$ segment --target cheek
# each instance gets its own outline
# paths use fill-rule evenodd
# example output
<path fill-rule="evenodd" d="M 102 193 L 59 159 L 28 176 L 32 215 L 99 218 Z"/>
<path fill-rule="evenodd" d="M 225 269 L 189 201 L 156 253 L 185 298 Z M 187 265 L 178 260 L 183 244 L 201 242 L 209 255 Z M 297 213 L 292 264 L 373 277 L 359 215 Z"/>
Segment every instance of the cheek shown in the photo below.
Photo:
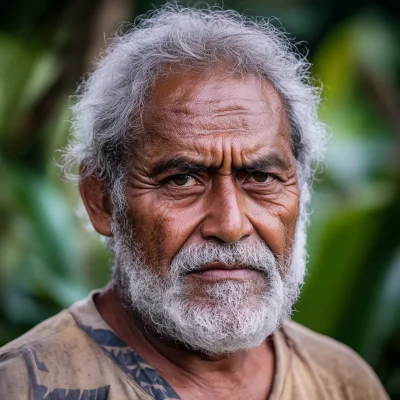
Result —
<path fill-rule="evenodd" d="M 139 202 L 133 201 L 134 205 L 130 202 L 128 202 L 128 218 L 130 218 L 133 224 L 139 244 L 141 250 L 145 258 L 146 263 L 150 265 L 157 264 L 157 259 L 153 256 L 158 253 L 156 251 L 162 241 L 162 232 L 160 229 L 159 219 L 154 214 L 149 206 L 144 204 L 143 203 L 141 208 Z"/>
<path fill-rule="evenodd" d="M 144 196 L 143 198 L 134 200 L 129 204 L 129 216 L 132 220 L 136 230 L 139 243 L 149 266 L 154 269 L 164 278 L 167 276 L 169 266 L 173 258 L 180 249 L 186 243 L 198 226 L 200 219 L 194 216 L 200 214 L 196 211 L 196 207 L 182 208 L 178 208 L 174 206 L 174 202 L 165 202 L 161 203 L 155 199 Z"/>
<path fill-rule="evenodd" d="M 290 197 L 279 202 L 267 204 L 268 205 L 253 204 L 252 222 L 256 230 L 272 251 L 283 259 L 284 256 L 289 256 L 295 231 L 299 208 L 298 197 Z"/>

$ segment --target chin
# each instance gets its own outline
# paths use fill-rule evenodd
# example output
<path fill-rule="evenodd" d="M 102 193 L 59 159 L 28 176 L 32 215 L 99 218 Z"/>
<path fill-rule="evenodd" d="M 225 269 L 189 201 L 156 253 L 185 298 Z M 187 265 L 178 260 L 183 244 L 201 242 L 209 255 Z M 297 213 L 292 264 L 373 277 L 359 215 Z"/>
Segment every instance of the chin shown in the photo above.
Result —
<path fill-rule="evenodd" d="M 260 259 L 263 249 L 253 248 L 248 254 L 258 259 L 242 264 L 249 265 L 269 265 L 265 273 L 255 273 L 242 279 L 198 279 L 194 274 L 190 277 L 181 273 L 187 271 L 193 261 L 193 250 L 188 251 L 183 261 L 171 263 L 168 280 L 163 279 L 149 270 L 146 266 L 140 263 L 140 258 L 129 248 L 124 248 L 123 241 L 116 256 L 117 262 L 113 272 L 121 296 L 148 328 L 160 337 L 172 342 L 181 344 L 191 351 L 212 355 L 230 354 L 243 350 L 247 350 L 261 345 L 266 338 L 279 328 L 282 322 L 290 313 L 293 297 L 287 286 L 277 267 L 273 262 L 273 256 L 264 253 L 264 258 Z M 222 257 L 229 257 L 226 249 L 219 255 L 223 262 L 229 262 Z M 199 254 L 208 254 L 204 249 L 198 248 Z M 204 263 L 203 259 L 197 261 L 195 267 Z M 237 259 L 240 254 L 233 253 Z"/>
<path fill-rule="evenodd" d="M 157 321 L 155 328 L 161 336 L 185 345 L 189 350 L 211 355 L 217 355 L 226 354 L 257 347 L 281 325 L 284 306 L 284 296 L 272 291 L 265 290 L 261 295 L 254 291 L 254 285 L 247 282 L 227 281 L 207 286 L 203 294 L 194 299 L 184 296 L 181 291 L 181 296 L 172 295 L 169 299 L 165 298 L 164 306 L 153 309 L 152 318 L 153 322 Z"/>

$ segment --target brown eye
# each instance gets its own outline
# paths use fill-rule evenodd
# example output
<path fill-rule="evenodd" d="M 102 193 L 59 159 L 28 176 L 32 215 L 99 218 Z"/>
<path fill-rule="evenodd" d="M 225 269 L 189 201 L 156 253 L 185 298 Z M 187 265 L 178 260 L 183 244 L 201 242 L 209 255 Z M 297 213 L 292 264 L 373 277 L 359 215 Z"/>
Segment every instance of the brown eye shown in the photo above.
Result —
<path fill-rule="evenodd" d="M 175 184 L 173 185 L 184 187 L 188 187 L 193 186 L 197 184 L 196 180 L 191 176 L 190 175 L 186 175 L 182 174 L 184 175 L 176 175 L 169 178 L 169 182 Z"/>
<path fill-rule="evenodd" d="M 247 180 L 247 182 L 248 182 L 267 183 L 273 180 L 274 178 L 273 176 L 267 173 L 259 172 L 255 172 L 251 174 Z"/>

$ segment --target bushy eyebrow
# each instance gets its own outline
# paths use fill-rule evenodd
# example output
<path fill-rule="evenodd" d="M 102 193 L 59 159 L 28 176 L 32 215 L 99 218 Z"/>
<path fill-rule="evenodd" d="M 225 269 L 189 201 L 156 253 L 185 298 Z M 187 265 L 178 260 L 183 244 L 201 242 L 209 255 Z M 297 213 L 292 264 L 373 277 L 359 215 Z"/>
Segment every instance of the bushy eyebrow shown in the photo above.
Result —
<path fill-rule="evenodd" d="M 154 163 L 150 171 L 150 176 L 155 177 L 161 173 L 172 172 L 172 171 L 180 173 L 197 172 L 212 172 L 218 170 L 218 167 L 207 165 L 196 160 L 192 160 L 183 156 L 175 156 L 171 158 L 164 158 Z M 277 152 L 270 152 L 269 154 L 254 159 L 242 165 L 233 168 L 231 169 L 240 172 L 255 172 L 253 171 L 267 172 L 273 168 L 285 171 L 290 168 L 291 164 Z"/>
<path fill-rule="evenodd" d="M 291 163 L 283 157 L 280 153 L 276 152 L 270 152 L 269 154 L 259 157 L 255 158 L 244 165 L 238 168 L 238 170 L 253 171 L 267 171 L 272 168 L 277 169 L 284 171 L 288 170 L 291 166 Z"/>
<path fill-rule="evenodd" d="M 206 166 L 206 165 L 182 156 L 173 156 L 175 157 L 161 159 L 152 166 L 150 174 L 153 178 L 161 173 L 172 171 L 176 171 L 184 173 L 187 172 L 203 172 L 208 170 L 211 168 Z"/>

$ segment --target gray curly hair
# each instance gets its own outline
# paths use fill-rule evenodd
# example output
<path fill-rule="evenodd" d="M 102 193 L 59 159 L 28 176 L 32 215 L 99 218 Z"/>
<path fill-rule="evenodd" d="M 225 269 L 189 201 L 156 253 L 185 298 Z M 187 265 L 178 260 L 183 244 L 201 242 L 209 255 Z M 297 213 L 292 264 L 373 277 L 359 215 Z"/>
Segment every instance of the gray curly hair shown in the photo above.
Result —
<path fill-rule="evenodd" d="M 310 188 L 316 168 L 321 160 L 326 133 L 325 126 L 318 120 L 317 111 L 320 101 L 320 90 L 312 85 L 310 78 L 310 65 L 283 32 L 275 27 L 269 20 L 248 18 L 234 11 L 211 7 L 201 9 L 187 8 L 174 4 L 168 4 L 138 19 L 133 28 L 127 33 L 116 36 L 93 72 L 79 88 L 76 104 L 72 107 L 73 119 L 70 142 L 66 149 L 63 160 L 64 171 L 70 175 L 73 165 L 83 165 L 81 179 L 93 173 L 105 182 L 112 195 L 114 204 L 121 199 L 126 168 L 126 162 L 133 140 L 140 130 L 139 121 L 146 95 L 166 65 L 170 67 L 208 69 L 222 63 L 231 67 L 231 72 L 252 73 L 270 80 L 281 97 L 286 109 L 291 128 L 291 142 L 300 181 L 303 208 L 309 202 Z"/>

